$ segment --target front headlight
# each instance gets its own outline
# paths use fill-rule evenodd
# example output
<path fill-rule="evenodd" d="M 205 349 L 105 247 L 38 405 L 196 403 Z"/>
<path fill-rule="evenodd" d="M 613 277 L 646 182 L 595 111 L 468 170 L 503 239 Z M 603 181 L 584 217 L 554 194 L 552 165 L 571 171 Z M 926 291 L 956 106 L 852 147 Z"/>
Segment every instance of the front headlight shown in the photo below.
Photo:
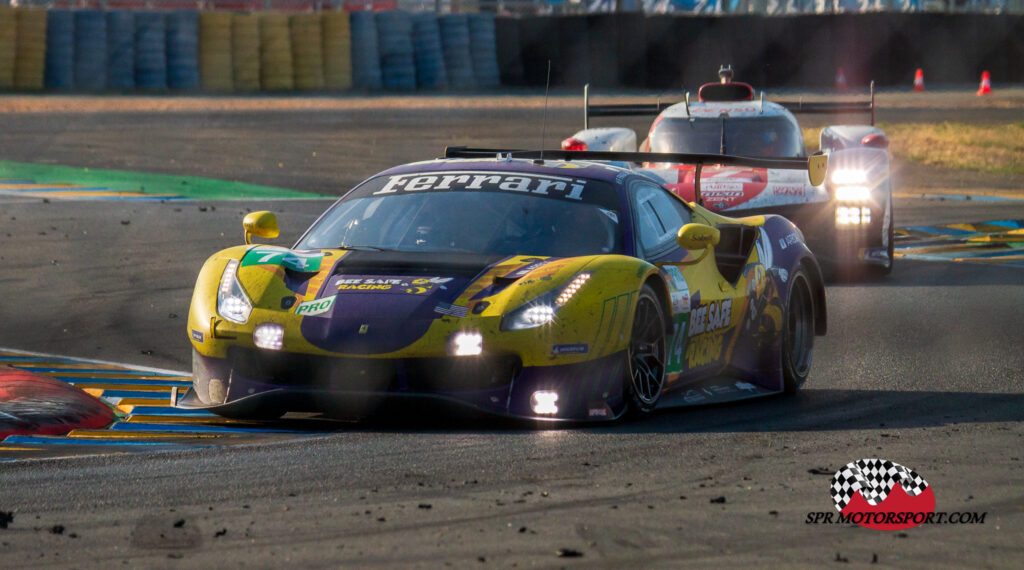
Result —
<path fill-rule="evenodd" d="M 229 261 L 222 274 L 217 297 L 217 313 L 227 320 L 239 324 L 244 324 L 248 319 L 252 310 L 252 305 L 237 278 L 237 273 L 239 261 L 234 259 Z"/>
<path fill-rule="evenodd" d="M 532 328 L 553 322 L 558 310 L 569 302 L 591 276 L 591 273 L 580 273 L 562 288 L 555 288 L 510 312 L 502 319 L 501 330 L 519 330 Z"/>
<path fill-rule="evenodd" d="M 831 180 L 834 185 L 865 185 L 868 181 L 867 173 L 864 170 L 856 169 L 838 169 L 831 173 Z"/>
<path fill-rule="evenodd" d="M 868 201 L 871 197 L 871 189 L 865 186 L 840 186 L 836 188 L 835 193 L 836 200 L 842 202 L 861 202 Z"/>

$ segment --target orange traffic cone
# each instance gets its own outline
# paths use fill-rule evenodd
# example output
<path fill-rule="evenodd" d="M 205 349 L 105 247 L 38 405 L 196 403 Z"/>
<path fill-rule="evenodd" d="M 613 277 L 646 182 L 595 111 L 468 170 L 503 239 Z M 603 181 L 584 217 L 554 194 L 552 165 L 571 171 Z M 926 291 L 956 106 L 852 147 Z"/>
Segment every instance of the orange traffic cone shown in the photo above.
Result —
<path fill-rule="evenodd" d="M 925 91 L 923 74 L 923 70 L 920 68 L 918 68 L 915 73 L 913 85 L 913 90 L 916 92 L 921 92 Z"/>
<path fill-rule="evenodd" d="M 835 81 L 835 87 L 837 91 L 844 92 L 848 90 L 848 86 L 844 71 L 842 67 L 838 67 L 836 76 Z"/>
<path fill-rule="evenodd" d="M 987 95 L 991 93 L 991 88 L 990 75 L 988 71 L 983 71 L 981 75 L 981 80 L 979 89 L 975 95 L 979 96 Z"/>

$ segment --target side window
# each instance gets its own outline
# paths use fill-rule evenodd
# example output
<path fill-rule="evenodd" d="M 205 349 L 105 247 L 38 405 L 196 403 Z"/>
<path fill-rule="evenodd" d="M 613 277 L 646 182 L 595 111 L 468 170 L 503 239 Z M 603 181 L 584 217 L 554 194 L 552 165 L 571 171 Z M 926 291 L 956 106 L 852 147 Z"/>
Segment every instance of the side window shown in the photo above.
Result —
<path fill-rule="evenodd" d="M 635 214 L 635 223 L 637 236 L 642 255 L 649 258 L 663 254 L 677 247 L 676 236 L 679 228 L 691 221 L 690 212 L 680 201 L 669 195 L 669 192 L 654 183 L 642 180 L 635 180 L 629 188 Z"/>

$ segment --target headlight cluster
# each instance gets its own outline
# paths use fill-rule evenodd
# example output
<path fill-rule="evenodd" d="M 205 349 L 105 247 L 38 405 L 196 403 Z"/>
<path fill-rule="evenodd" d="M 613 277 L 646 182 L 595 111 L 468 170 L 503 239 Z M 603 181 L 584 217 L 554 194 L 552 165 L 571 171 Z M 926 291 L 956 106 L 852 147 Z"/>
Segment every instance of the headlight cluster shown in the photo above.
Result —
<path fill-rule="evenodd" d="M 531 328 L 547 324 L 553 321 L 559 308 L 567 304 L 586 282 L 591 277 L 591 273 L 580 273 L 561 289 L 556 288 L 519 307 L 506 315 L 502 321 L 501 330 L 519 330 Z"/>
<path fill-rule="evenodd" d="M 836 225 L 863 225 L 870 224 L 871 220 L 870 209 L 866 207 L 853 207 L 839 206 L 836 210 Z"/>
<path fill-rule="evenodd" d="M 832 183 L 835 188 L 835 197 L 838 202 L 865 202 L 871 198 L 871 189 L 868 184 L 868 178 L 867 174 L 864 170 L 856 169 L 840 169 L 833 172 L 831 176 Z"/>
<path fill-rule="evenodd" d="M 234 259 L 229 261 L 222 274 L 217 297 L 217 313 L 227 320 L 239 324 L 244 324 L 248 319 L 252 311 L 252 303 L 242 288 L 237 278 L 237 273 L 240 261 Z"/>

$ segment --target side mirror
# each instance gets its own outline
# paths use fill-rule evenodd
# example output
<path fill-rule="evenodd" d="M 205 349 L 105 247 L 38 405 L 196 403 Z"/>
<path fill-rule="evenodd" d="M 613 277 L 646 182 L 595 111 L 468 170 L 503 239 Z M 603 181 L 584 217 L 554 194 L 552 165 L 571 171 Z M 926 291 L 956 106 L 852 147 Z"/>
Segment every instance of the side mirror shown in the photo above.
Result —
<path fill-rule="evenodd" d="M 713 227 L 707 225 L 695 223 L 689 223 L 680 228 L 677 234 L 677 242 L 683 248 L 689 250 L 696 250 L 708 248 L 718 244 L 720 239 L 720 231 Z"/>
<path fill-rule="evenodd" d="M 808 174 L 811 185 L 815 186 L 819 186 L 824 183 L 826 174 L 828 169 L 828 156 L 820 151 L 808 157 Z"/>
<path fill-rule="evenodd" d="M 280 233 L 276 216 L 275 214 L 269 211 L 260 211 L 247 214 L 243 220 L 243 225 L 245 236 L 245 243 L 250 245 L 252 236 L 272 239 L 278 237 Z"/>

